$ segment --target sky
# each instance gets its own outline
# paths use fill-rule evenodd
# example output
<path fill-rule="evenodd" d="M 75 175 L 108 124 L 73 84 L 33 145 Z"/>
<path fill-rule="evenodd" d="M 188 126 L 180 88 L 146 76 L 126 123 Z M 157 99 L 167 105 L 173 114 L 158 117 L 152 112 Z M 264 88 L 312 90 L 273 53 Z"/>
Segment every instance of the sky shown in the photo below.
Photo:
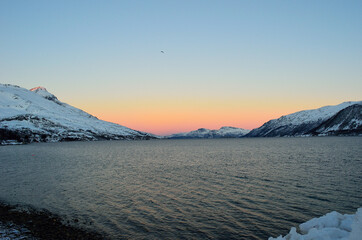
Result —
<path fill-rule="evenodd" d="M 45 87 L 62 101 L 81 109 L 103 120 L 117 123 L 135 129 L 161 135 L 194 130 L 200 128 L 218 129 L 223 126 L 230 126 L 251 129 L 261 126 L 264 122 L 293 112 L 362 99 L 362 1 L 308 0 L 304 1 L 184 0 L 119 0 L 115 1 L 81 0 L 44 1 L 36 0 L 0 0 L 0 82 L 18 85 L 28 89 L 38 86 Z"/>

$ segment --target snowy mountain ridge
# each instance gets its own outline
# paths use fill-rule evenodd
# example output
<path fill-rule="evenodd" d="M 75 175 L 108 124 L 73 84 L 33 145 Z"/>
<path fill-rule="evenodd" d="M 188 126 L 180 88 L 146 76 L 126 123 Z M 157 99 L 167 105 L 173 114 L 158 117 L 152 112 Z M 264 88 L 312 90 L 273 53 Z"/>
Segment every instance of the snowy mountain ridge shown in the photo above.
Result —
<path fill-rule="evenodd" d="M 118 139 L 139 139 L 160 138 L 154 135 L 130 129 L 120 125 L 100 120 L 80 109 L 71 106 L 58 100 L 58 98 L 43 87 L 37 87 L 29 90 L 13 85 L 0 83 L 0 143 L 15 142 L 49 142 L 83 140 Z M 164 137 L 172 139 L 183 138 L 229 138 L 252 137 L 310 136 L 341 135 L 362 135 L 362 101 L 345 102 L 335 106 L 327 106 L 316 109 L 300 111 L 271 120 L 265 123 L 260 127 L 252 130 L 248 130 L 232 127 L 222 127 L 217 130 L 213 130 L 202 128 L 191 132 L 179 133 Z"/>
<path fill-rule="evenodd" d="M 340 111 L 332 117 L 327 120 L 321 124 L 316 128 L 310 131 L 310 134 L 315 135 L 327 135 L 349 134 L 354 133 L 354 135 L 362 134 L 362 104 L 354 104 Z"/>
<path fill-rule="evenodd" d="M 0 141 L 11 140 L 18 142 L 38 142 L 84 140 L 115 139 L 147 139 L 156 137 L 150 134 L 134 130 L 128 128 L 117 124 L 99 120 L 95 117 L 79 109 L 59 101 L 57 97 L 50 93 L 43 87 L 32 88 L 31 90 L 8 84 L 0 84 Z"/>
<path fill-rule="evenodd" d="M 318 121 L 323 120 L 325 120 L 329 118 L 341 110 L 354 104 L 362 104 L 362 101 L 358 102 L 347 101 L 335 106 L 326 106 L 316 109 L 299 111 L 288 115 L 282 116 L 282 117 L 278 119 L 280 125 L 288 124 L 297 125 L 301 123 L 301 122 L 306 123 Z M 275 120 L 270 120 L 273 121 Z"/>
<path fill-rule="evenodd" d="M 280 117 L 281 118 L 271 120 L 265 123 L 260 127 L 252 130 L 249 134 L 245 135 L 248 137 L 270 137 L 291 136 L 314 135 L 334 135 L 343 130 L 350 130 L 355 132 L 362 128 L 360 121 L 362 120 L 362 116 L 360 111 L 355 109 L 362 107 L 362 101 L 354 101 L 356 102 L 349 101 L 333 106 L 327 106 L 316 109 L 301 111 Z M 334 126 L 330 125 L 328 130 L 326 127 L 322 132 L 320 127 L 324 122 L 329 120 L 341 112 L 352 111 L 351 106 L 354 106 L 354 116 L 350 119 L 351 123 L 345 122 L 345 119 L 340 118 L 339 121 L 344 121 L 344 128 L 339 127 L 342 123 L 334 122 Z M 347 116 L 353 113 L 345 114 Z M 319 131 L 315 131 L 318 129 L 319 127 Z"/>
<path fill-rule="evenodd" d="M 203 128 L 190 132 L 174 134 L 166 137 L 171 139 L 190 138 L 219 138 L 262 137 L 272 137 L 295 136 L 315 136 L 338 135 L 362 135 L 362 101 L 349 101 L 333 106 L 326 106 L 316 109 L 300 111 L 271 120 L 265 123 L 260 127 L 252 130 L 248 130 L 230 127 L 223 127 L 218 130 L 211 130 Z"/>
<path fill-rule="evenodd" d="M 212 130 L 204 128 L 201 128 L 197 130 L 189 132 L 173 134 L 169 136 L 165 137 L 167 138 L 174 139 L 179 138 L 177 139 L 184 138 L 238 138 L 243 136 L 250 132 L 250 130 L 242 129 L 243 128 L 228 127 L 224 126 L 217 130 Z"/>

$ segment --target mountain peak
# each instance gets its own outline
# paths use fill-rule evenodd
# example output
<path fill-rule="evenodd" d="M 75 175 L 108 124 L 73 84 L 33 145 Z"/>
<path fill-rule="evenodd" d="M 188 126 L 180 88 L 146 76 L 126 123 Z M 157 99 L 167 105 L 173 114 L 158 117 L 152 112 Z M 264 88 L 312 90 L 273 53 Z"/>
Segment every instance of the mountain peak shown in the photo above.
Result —
<path fill-rule="evenodd" d="M 31 88 L 30 91 L 36 92 L 40 91 L 44 91 L 48 92 L 46 88 L 41 86 L 39 86 L 37 87 Z"/>
<path fill-rule="evenodd" d="M 200 132 L 206 132 L 211 130 L 204 128 L 200 128 L 196 130 Z"/>
<path fill-rule="evenodd" d="M 182 133 L 179 133 L 168 136 L 168 138 L 239 138 L 245 135 L 251 131 L 249 130 L 239 128 L 231 127 L 223 126 L 225 127 L 222 127 L 218 130 L 212 130 L 204 128 L 200 128 L 194 131 Z"/>
<path fill-rule="evenodd" d="M 31 88 L 30 91 L 31 91 L 42 96 L 43 97 L 49 100 L 56 102 L 57 104 L 61 104 L 60 103 L 56 96 L 48 92 L 46 88 L 45 87 L 37 86 L 39 87 Z"/>
<path fill-rule="evenodd" d="M 223 130 L 234 129 L 238 129 L 235 127 L 227 126 L 223 126 L 218 130 Z"/>

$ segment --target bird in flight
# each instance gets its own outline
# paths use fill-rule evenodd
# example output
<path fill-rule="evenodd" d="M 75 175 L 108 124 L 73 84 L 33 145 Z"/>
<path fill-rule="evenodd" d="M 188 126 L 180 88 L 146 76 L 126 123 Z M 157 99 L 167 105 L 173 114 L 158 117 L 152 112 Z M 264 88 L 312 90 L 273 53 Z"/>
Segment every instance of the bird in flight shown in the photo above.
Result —
<path fill-rule="evenodd" d="M 164 54 L 166 52 L 162 51 L 160 52 Z"/>

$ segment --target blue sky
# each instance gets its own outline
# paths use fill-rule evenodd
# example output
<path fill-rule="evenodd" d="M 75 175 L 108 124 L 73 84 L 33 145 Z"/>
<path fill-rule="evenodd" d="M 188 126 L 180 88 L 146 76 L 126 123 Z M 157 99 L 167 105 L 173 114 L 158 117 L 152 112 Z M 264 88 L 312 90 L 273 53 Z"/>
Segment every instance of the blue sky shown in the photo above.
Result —
<path fill-rule="evenodd" d="M 13 1 L 1 0 L 0 5 L 0 82 L 14 84 L 29 88 L 40 85 L 46 87 L 62 100 L 100 116 L 104 113 L 102 109 L 119 113 L 120 122 L 131 113 L 123 110 L 126 102 L 135 107 L 142 105 L 167 111 L 164 101 L 175 105 L 192 104 L 210 101 L 210 103 L 221 102 L 227 107 L 238 102 L 243 106 L 248 103 L 263 112 L 265 107 L 275 109 L 273 117 L 293 111 L 317 107 L 349 100 L 361 100 L 362 80 L 362 1 L 175 1 Z M 229 111 L 242 111 L 247 114 L 248 108 L 236 108 Z M 115 121 L 115 116 L 109 120 Z"/>

